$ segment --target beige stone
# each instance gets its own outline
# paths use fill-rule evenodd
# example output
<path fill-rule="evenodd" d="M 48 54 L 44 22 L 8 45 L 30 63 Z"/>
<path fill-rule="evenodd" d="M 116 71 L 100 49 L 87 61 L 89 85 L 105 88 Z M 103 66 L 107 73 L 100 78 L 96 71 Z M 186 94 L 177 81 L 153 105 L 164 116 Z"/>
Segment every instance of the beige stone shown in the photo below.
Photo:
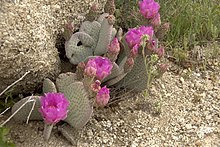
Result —
<path fill-rule="evenodd" d="M 63 41 L 60 40 L 60 34 L 62 34 L 64 24 L 66 24 L 67 20 L 72 20 L 77 27 L 84 18 L 84 15 L 88 12 L 89 8 L 94 2 L 98 2 L 102 8 L 106 0 L 42 0 L 1 0 L 0 5 L 0 76 L 0 92 L 6 88 L 9 85 L 21 77 L 25 72 L 30 71 L 28 75 L 13 88 L 12 93 L 20 93 L 24 92 L 26 93 L 33 92 L 36 87 L 42 83 L 42 81 L 45 77 L 56 78 L 60 71 L 60 62 L 58 50 L 56 45 Z"/>

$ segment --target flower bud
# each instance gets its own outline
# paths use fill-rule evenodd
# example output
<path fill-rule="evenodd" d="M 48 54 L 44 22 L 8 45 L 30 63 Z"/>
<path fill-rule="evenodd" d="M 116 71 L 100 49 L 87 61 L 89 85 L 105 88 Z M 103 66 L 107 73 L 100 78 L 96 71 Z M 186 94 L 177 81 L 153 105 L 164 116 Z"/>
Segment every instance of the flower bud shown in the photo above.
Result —
<path fill-rule="evenodd" d="M 151 25 L 153 25 L 155 27 L 162 25 L 161 24 L 160 14 L 158 12 L 155 17 L 153 17 L 150 21 Z"/>
<path fill-rule="evenodd" d="M 98 92 L 96 96 L 96 104 L 101 107 L 105 107 L 103 106 L 107 105 L 108 102 L 110 98 L 110 94 L 109 96 L 110 91 L 107 87 L 106 89 L 106 86 L 105 86 L 101 88 Z"/>
<path fill-rule="evenodd" d="M 101 88 L 101 86 L 100 88 L 101 82 L 98 80 L 95 81 L 95 82 L 91 84 L 91 90 L 97 93 Z"/>
<path fill-rule="evenodd" d="M 117 38 L 114 38 L 111 42 L 108 48 L 108 51 L 112 54 L 116 54 L 117 55 L 119 53 L 120 49 L 120 45 Z"/>
<path fill-rule="evenodd" d="M 139 45 L 136 44 L 131 50 L 130 52 L 130 56 L 133 58 L 135 58 L 138 54 Z"/>

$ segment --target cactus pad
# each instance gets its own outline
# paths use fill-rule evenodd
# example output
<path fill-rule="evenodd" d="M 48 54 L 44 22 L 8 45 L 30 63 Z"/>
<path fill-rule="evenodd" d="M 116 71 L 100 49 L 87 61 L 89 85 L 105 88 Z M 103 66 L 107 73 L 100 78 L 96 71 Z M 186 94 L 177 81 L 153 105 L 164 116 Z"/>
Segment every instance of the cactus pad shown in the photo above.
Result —
<path fill-rule="evenodd" d="M 81 128 L 87 123 L 90 118 L 93 111 L 92 105 L 90 105 L 90 104 L 87 92 L 82 82 L 77 82 L 75 81 L 76 77 L 76 75 L 72 73 L 64 73 L 66 74 L 61 74 L 57 79 L 56 84 L 59 92 L 63 93 L 70 103 L 70 105 L 68 109 L 69 110 L 68 115 L 68 117 L 64 120 L 73 127 L 77 129 Z"/>
<path fill-rule="evenodd" d="M 43 85 L 43 93 L 52 92 L 57 92 L 56 86 L 55 85 L 50 79 L 46 78 L 45 80 L 44 78 Z"/>
<path fill-rule="evenodd" d="M 147 88 L 147 84 L 148 76 L 146 71 L 146 67 L 144 61 L 143 56 L 140 55 L 136 58 L 135 63 L 131 71 L 118 83 L 117 84 L 117 88 L 123 87 L 132 90 L 139 92 Z"/>
<path fill-rule="evenodd" d="M 31 110 L 33 105 L 33 101 L 29 102 L 23 107 L 14 115 L 14 119 L 17 121 L 24 121 L 22 122 L 26 121 Z M 39 102 L 40 97 L 38 96 L 32 96 L 31 100 L 36 100 L 36 102 L 33 110 L 30 116 L 29 120 L 43 120 L 43 119 L 39 111 L 40 105 L 40 100 Z M 21 107 L 31 96 L 24 98 L 15 104 L 14 105 L 11 110 L 12 112 L 13 113 Z"/>

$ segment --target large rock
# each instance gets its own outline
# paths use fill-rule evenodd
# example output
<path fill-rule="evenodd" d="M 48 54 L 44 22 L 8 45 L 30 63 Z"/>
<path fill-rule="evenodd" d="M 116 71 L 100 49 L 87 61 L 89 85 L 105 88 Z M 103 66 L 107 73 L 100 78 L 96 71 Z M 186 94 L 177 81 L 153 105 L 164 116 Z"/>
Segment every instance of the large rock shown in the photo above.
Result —
<path fill-rule="evenodd" d="M 30 71 L 28 75 L 13 88 L 12 93 L 32 92 L 42 81 L 45 77 L 56 78 L 60 71 L 60 64 L 59 55 L 55 44 L 60 41 L 58 36 L 62 33 L 64 24 L 66 24 L 66 20 L 74 20 L 74 23 L 79 25 L 82 20 L 84 15 L 88 12 L 89 8 L 96 0 L 26 0 L 1 0 L 0 5 L 0 76 L 0 92 L 6 88 L 9 85 L 21 77 L 25 72 Z M 102 2 L 99 1 L 102 6 L 104 5 L 106 0 L 102 0 Z"/>

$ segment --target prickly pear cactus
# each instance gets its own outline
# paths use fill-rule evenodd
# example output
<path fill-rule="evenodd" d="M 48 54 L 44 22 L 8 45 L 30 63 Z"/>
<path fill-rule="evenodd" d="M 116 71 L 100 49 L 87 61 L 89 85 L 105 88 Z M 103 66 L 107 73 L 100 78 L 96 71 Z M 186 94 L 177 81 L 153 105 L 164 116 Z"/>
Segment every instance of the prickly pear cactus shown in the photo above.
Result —
<path fill-rule="evenodd" d="M 83 22 L 78 32 L 72 35 L 71 37 L 65 44 L 66 55 L 72 64 L 77 64 L 85 60 L 87 56 L 101 55 L 105 54 L 107 52 L 107 48 L 110 42 L 115 36 L 117 31 L 113 27 L 114 22 L 115 24 L 115 17 L 106 13 L 103 13 L 98 19 L 91 22 L 92 21 L 87 21 Z"/>
<path fill-rule="evenodd" d="M 116 84 L 117 86 L 115 87 L 119 88 L 124 87 L 122 88 L 127 88 L 131 90 L 138 91 L 136 92 L 141 92 L 141 91 L 146 89 L 148 85 L 147 84 L 148 79 L 148 75 L 146 71 L 146 66 L 144 62 L 143 56 L 140 55 L 136 58 L 135 63 L 132 69 L 120 82 Z"/>
<path fill-rule="evenodd" d="M 71 126 L 77 129 L 82 128 L 88 121 L 93 111 L 92 105 L 90 104 L 88 96 L 86 90 L 85 90 L 82 82 L 78 81 L 76 81 L 76 75 L 73 73 L 60 74 L 56 81 L 56 87 L 55 85 L 51 80 L 47 79 L 44 80 L 43 87 L 43 91 L 46 92 L 56 92 L 56 91 L 64 93 L 65 97 L 67 98 L 70 103 L 68 115 L 66 119 L 64 121 L 68 123 Z M 32 112 L 31 111 L 33 104 L 33 101 L 27 103 L 23 108 L 15 114 L 14 119 L 17 120 L 22 121 L 26 121 L 29 114 L 31 112 L 31 114 L 29 120 L 42 120 L 42 117 L 39 111 L 40 107 L 40 97 L 38 96 L 34 96 L 29 100 L 36 100 L 36 103 L 34 108 Z M 21 107 L 30 97 L 28 97 L 21 100 L 14 105 L 12 109 L 12 113 L 13 113 Z M 56 88 L 57 85 L 57 90 Z"/>
<path fill-rule="evenodd" d="M 73 82 L 74 80 L 74 78 L 70 78 L 70 76 L 75 77 L 75 74 L 65 75 L 67 74 L 61 74 L 56 81 L 57 88 L 59 92 L 64 93 L 65 97 L 69 100 L 70 104 L 69 108 L 67 109 L 69 110 L 67 118 L 64 121 L 71 125 L 73 127 L 77 129 L 79 129 L 81 128 L 87 123 L 91 116 L 93 111 L 93 108 L 91 104 L 90 103 L 87 92 L 86 91 L 82 82 L 78 81 Z"/>
<path fill-rule="evenodd" d="M 14 117 L 15 120 L 18 121 L 26 121 L 28 118 L 30 111 L 31 113 L 29 120 L 42 120 L 42 117 L 39 111 L 40 105 L 39 96 L 30 96 L 25 98 L 24 98 L 18 102 L 13 106 L 11 112 L 12 110 L 12 114 L 13 113 L 19 109 L 23 104 L 29 100 L 33 100 L 29 102 L 26 105 L 18 111 Z M 32 112 L 31 111 L 32 107 L 34 103 L 33 99 L 34 100 L 36 101 L 35 106 Z"/>

